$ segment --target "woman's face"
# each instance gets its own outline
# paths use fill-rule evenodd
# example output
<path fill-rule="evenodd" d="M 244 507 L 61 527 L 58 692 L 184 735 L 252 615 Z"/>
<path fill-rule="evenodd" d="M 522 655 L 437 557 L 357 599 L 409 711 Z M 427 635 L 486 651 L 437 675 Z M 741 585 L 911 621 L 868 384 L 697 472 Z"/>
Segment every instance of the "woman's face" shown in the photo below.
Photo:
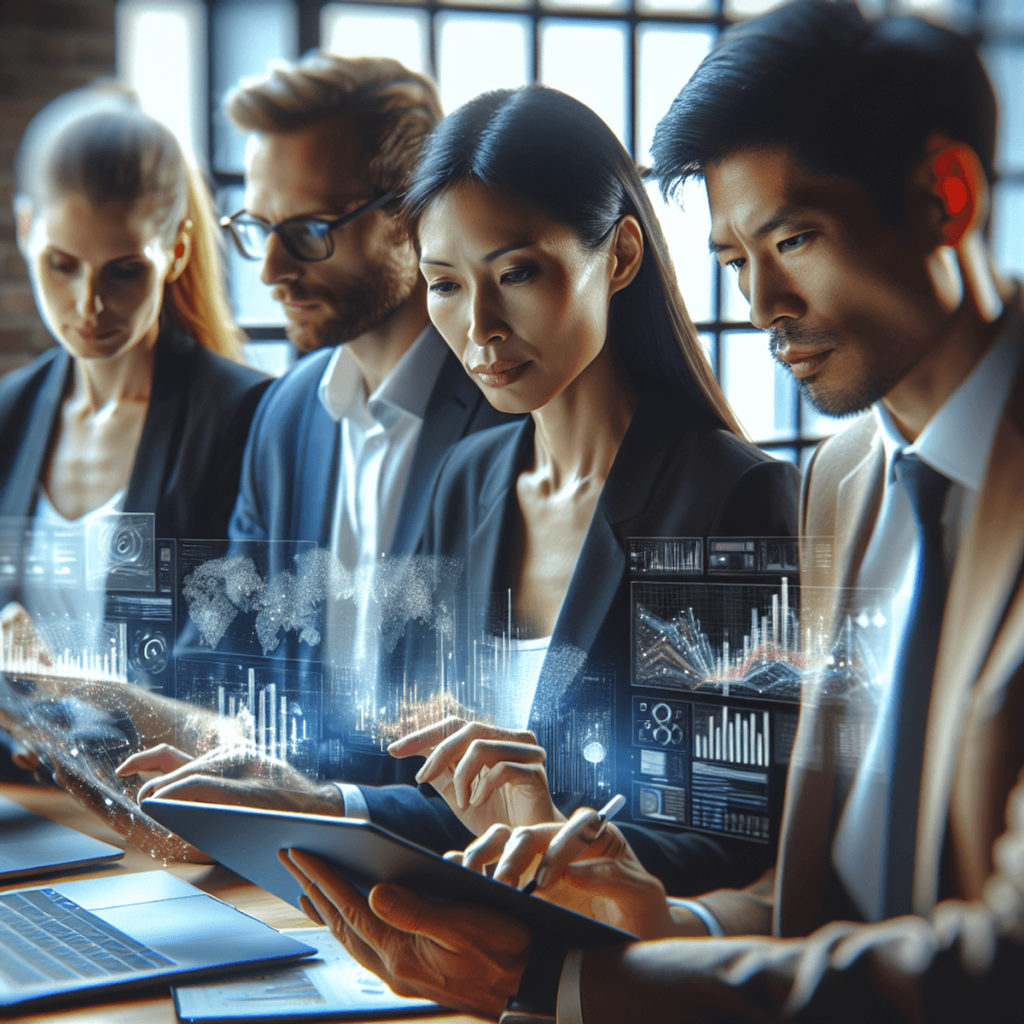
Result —
<path fill-rule="evenodd" d="M 606 344 L 609 300 L 614 289 L 615 260 L 610 254 L 611 242 L 594 251 L 584 247 L 571 227 L 554 221 L 536 209 L 483 186 L 468 182 L 442 194 L 428 207 L 419 224 L 420 267 L 428 285 L 428 309 L 430 318 L 494 407 L 509 414 L 538 411 L 566 389 L 599 354 Z"/>
<path fill-rule="evenodd" d="M 157 234 L 155 219 L 142 203 L 132 206 L 117 204 L 97 208 L 81 195 L 71 194 L 52 199 L 23 219 L 19 238 L 32 278 L 37 305 L 50 330 L 71 355 L 88 359 L 110 359 L 121 355 L 141 344 L 155 343 L 165 281 L 178 272 L 171 244 Z"/>

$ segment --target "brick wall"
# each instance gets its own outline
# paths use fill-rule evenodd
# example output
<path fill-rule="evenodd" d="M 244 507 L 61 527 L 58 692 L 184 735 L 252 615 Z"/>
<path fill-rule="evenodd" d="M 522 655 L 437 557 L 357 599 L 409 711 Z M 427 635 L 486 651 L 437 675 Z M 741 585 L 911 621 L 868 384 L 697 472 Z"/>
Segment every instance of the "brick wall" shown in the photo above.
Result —
<path fill-rule="evenodd" d="M 113 75 L 115 70 L 115 0 L 0 0 L 0 374 L 23 364 L 54 342 L 36 312 L 25 265 L 17 250 L 11 203 L 13 187 L 13 158 L 20 136 L 32 116 L 54 97 L 102 75 Z"/>

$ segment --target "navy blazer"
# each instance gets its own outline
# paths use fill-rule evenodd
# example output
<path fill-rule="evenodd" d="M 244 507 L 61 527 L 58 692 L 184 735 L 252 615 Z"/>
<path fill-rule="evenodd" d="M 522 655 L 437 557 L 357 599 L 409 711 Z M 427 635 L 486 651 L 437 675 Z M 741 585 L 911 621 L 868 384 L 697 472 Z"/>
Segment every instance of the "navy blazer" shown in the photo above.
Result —
<path fill-rule="evenodd" d="M 775 460 L 727 431 L 683 422 L 675 411 L 641 400 L 602 491 L 554 630 L 551 650 L 568 643 L 587 654 L 587 664 L 613 667 L 617 682 L 616 735 L 628 734 L 631 624 L 627 546 L 629 537 L 676 536 L 796 536 L 800 475 L 792 464 Z M 463 441 L 447 460 L 438 484 L 424 536 L 423 552 L 460 556 L 466 563 L 465 586 L 471 593 L 502 594 L 515 579 L 509 557 L 518 509 L 515 484 L 532 457 L 534 427 L 532 419 Z M 675 894 L 697 893 L 751 879 L 769 864 L 771 852 L 748 844 L 691 833 L 677 834 L 629 825 L 623 826 L 643 863 Z M 395 786 L 362 790 L 374 821 L 437 848 L 460 848 L 471 838 L 441 799 L 427 791 Z M 586 675 L 581 669 L 569 682 L 547 659 L 542 667 L 533 709 L 571 708 Z M 559 808 L 570 812 L 575 801 L 572 794 L 554 794 Z M 531 728 L 537 731 L 538 719 L 531 714 Z"/>
<path fill-rule="evenodd" d="M 319 400 L 317 388 L 334 351 L 330 348 L 304 357 L 292 370 L 269 388 L 254 417 L 243 463 L 240 490 L 228 532 L 232 540 L 308 540 L 326 548 L 330 545 L 340 462 L 340 431 Z M 445 358 L 428 402 L 391 545 L 391 553 L 413 553 L 420 542 L 429 499 L 440 466 L 454 444 L 467 435 L 511 420 L 509 416 L 496 412 L 432 326 L 426 343 L 444 348 Z"/>
<path fill-rule="evenodd" d="M 125 498 L 124 512 L 155 512 L 155 536 L 206 539 L 224 538 L 236 494 L 244 447 L 255 408 L 270 382 L 263 374 L 213 353 L 182 332 L 168 328 L 161 331 L 156 344 L 150 400 Z M 37 490 L 74 363 L 63 347 L 53 347 L 27 366 L 11 372 L 0 381 L 0 516 L 29 517 L 34 512 Z"/>

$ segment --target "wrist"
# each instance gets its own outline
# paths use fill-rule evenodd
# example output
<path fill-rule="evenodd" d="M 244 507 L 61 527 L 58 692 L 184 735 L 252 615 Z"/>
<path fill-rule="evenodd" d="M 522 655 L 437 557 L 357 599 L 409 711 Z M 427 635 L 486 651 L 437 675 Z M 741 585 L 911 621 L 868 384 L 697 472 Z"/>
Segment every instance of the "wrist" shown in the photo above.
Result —
<path fill-rule="evenodd" d="M 516 993 L 507 1000 L 505 1009 L 500 1018 L 500 1024 L 555 1024 L 559 983 L 567 950 L 541 942 L 533 942 L 531 946 L 529 957 Z"/>

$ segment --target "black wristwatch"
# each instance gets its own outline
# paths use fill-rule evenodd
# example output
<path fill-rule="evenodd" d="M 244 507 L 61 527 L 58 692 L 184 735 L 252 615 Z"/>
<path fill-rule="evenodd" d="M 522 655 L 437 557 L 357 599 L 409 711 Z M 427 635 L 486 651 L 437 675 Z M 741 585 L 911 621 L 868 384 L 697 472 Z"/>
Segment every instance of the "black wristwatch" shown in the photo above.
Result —
<path fill-rule="evenodd" d="M 517 993 L 510 997 L 499 1020 L 499 1024 L 555 1024 L 558 990 L 562 969 L 568 950 L 564 947 L 541 942 L 532 945 L 526 969 L 522 975 Z"/>
<path fill-rule="evenodd" d="M 507 1002 L 504 1010 L 499 1019 L 499 1024 L 556 1024 L 556 1018 L 555 1011 L 539 1011 L 520 1003 L 516 996 L 511 996 Z"/>

